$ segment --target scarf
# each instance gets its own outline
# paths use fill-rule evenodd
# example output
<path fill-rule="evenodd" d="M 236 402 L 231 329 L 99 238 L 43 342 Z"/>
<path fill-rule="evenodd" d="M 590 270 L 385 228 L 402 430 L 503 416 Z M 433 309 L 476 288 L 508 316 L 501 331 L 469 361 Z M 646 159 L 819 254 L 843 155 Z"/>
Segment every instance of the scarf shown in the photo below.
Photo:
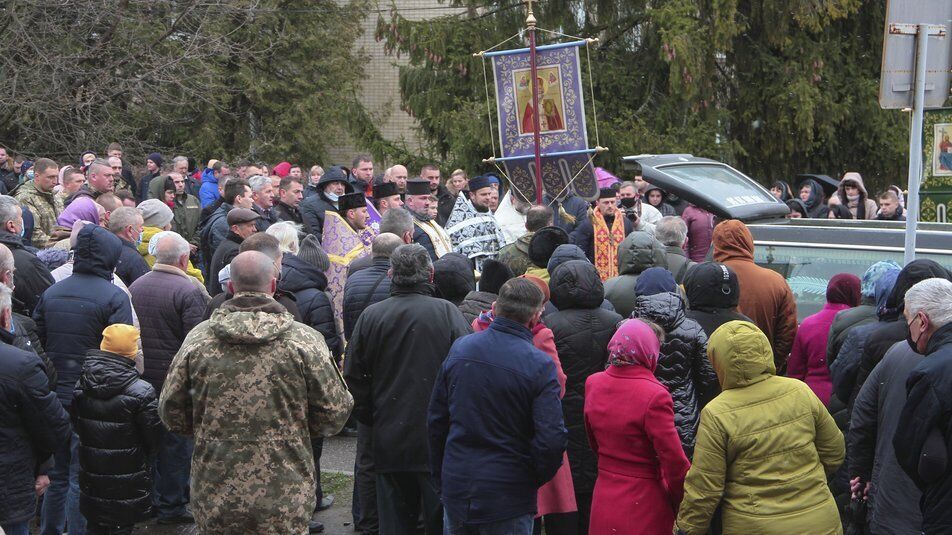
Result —
<path fill-rule="evenodd" d="M 652 328 L 639 319 L 630 319 L 622 322 L 608 344 L 610 364 L 615 366 L 640 365 L 654 372 L 658 363 L 660 348 L 660 341 Z"/>
<path fill-rule="evenodd" d="M 446 223 L 446 230 L 453 244 L 453 251 L 464 255 L 475 262 L 476 269 L 481 271 L 482 262 L 487 259 L 495 259 L 498 255 L 499 250 L 506 242 L 504 235 L 492 214 L 488 212 L 479 212 L 462 193 L 457 196 L 455 205 Z"/>
<path fill-rule="evenodd" d="M 421 216 L 412 211 L 414 225 L 425 233 L 430 239 L 433 245 L 435 253 L 438 259 L 452 251 L 452 243 L 443 228 L 427 216 Z"/>
<path fill-rule="evenodd" d="M 618 276 L 618 268 L 617 257 L 619 244 L 625 239 L 624 220 L 620 214 L 615 216 L 610 230 L 604 217 L 599 210 L 595 210 L 592 215 L 592 222 L 594 229 L 594 255 L 595 265 L 602 281 Z"/>

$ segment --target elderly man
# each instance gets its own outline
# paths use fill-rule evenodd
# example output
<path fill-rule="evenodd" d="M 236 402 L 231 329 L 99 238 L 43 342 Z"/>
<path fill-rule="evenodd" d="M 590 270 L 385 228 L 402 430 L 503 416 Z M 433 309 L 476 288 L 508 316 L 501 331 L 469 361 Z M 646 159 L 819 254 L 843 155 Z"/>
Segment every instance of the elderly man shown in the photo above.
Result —
<path fill-rule="evenodd" d="M 422 511 L 427 534 L 442 533 L 442 514 L 437 491 L 429 475 L 432 466 L 427 451 L 426 409 L 439 368 L 456 339 L 469 333 L 470 329 L 458 309 L 450 302 L 432 297 L 433 266 L 427 251 L 417 244 L 399 246 L 391 256 L 391 297 L 364 310 L 357 322 L 347 348 L 345 363 L 345 378 L 355 400 L 355 418 L 371 429 L 380 533 L 414 533 L 419 515 Z"/>
<path fill-rule="evenodd" d="M 252 209 L 260 216 L 257 222 L 257 228 L 259 232 L 264 232 L 272 224 L 279 221 L 273 211 L 273 196 L 275 192 L 271 178 L 263 175 L 256 175 L 249 178 L 249 184 L 252 190 L 252 196 L 253 202 Z"/>
<path fill-rule="evenodd" d="M 45 493 L 50 483 L 47 473 L 51 465 L 48 461 L 53 454 L 69 442 L 71 433 L 69 419 L 49 382 L 44 364 L 36 354 L 5 343 L 0 345 L 0 411 L 4 416 L 0 421 L 0 494 L 3 498 L 0 504 L 0 531 L 13 535 L 25 535 L 30 533 L 30 525 L 35 514 L 37 499 Z M 8 333 L 13 328 L 11 306 L 12 292 L 6 285 L 0 285 L 0 333 Z"/>
<path fill-rule="evenodd" d="M 278 200 L 273 209 L 277 220 L 282 221 L 288 221 L 303 226 L 303 218 L 299 209 L 299 206 L 303 199 L 303 187 L 301 183 L 301 179 L 288 175 L 280 180 L 278 191 Z"/>
<path fill-rule="evenodd" d="M 498 256 L 499 250 L 506 242 L 501 229 L 490 210 L 491 197 L 496 190 L 492 187 L 495 177 L 485 176 L 478 176 L 469 181 L 470 190 L 468 199 L 462 195 L 456 198 L 456 204 L 446 222 L 446 230 L 454 246 L 453 251 L 464 255 L 474 262 L 477 270 L 481 270 L 482 262 L 487 259 L 494 259 Z"/>
<path fill-rule="evenodd" d="M 405 166 L 398 164 L 387 169 L 384 175 L 384 183 L 392 183 L 396 186 L 398 194 L 404 194 L 406 191 L 406 187 L 408 179 L 408 171 Z"/>
<path fill-rule="evenodd" d="M 428 253 L 432 261 L 435 261 L 444 255 L 452 251 L 453 246 L 450 238 L 445 231 L 429 214 L 430 204 L 431 204 L 429 182 L 422 180 L 412 180 L 408 182 L 405 200 L 405 208 L 410 212 L 414 219 L 414 227 L 413 242 L 422 246 Z"/>
<path fill-rule="evenodd" d="M 302 216 L 307 232 L 321 240 L 323 231 L 326 210 L 336 211 L 338 207 L 338 201 L 341 195 L 355 190 L 349 183 L 345 171 L 341 168 L 336 166 L 331 168 L 322 176 L 317 184 L 318 194 L 307 197 L 300 206 Z"/>
<path fill-rule="evenodd" d="M 32 236 L 32 242 L 34 246 L 40 249 L 48 247 L 60 239 L 68 236 L 68 231 L 62 228 L 57 229 L 56 220 L 63 210 L 63 200 L 52 191 L 58 180 L 58 165 L 52 160 L 45 158 L 39 158 L 34 165 L 34 179 L 23 184 L 16 191 L 15 198 L 30 211 L 34 219 L 34 228 Z"/>
<path fill-rule="evenodd" d="M 628 234 L 637 229 L 633 221 L 618 210 L 617 201 L 617 192 L 612 188 L 601 188 L 599 192 L 599 198 L 595 209 L 590 216 L 580 223 L 570 237 L 571 241 L 580 247 L 598 270 L 600 278 L 605 281 L 618 275 L 618 247 Z"/>
<path fill-rule="evenodd" d="M 30 316 L 44 291 L 55 282 L 46 264 L 39 260 L 36 255 L 24 246 L 22 237 L 23 227 L 22 209 L 14 197 L 3 195 L 0 198 L 0 243 L 8 247 L 13 253 L 16 269 L 14 295 L 14 311 L 25 315 Z"/>
<path fill-rule="evenodd" d="M 122 246 L 119 239 L 102 227 L 90 224 L 83 227 L 78 233 L 75 247 L 72 275 L 50 287 L 40 299 L 33 314 L 42 343 L 58 374 L 57 396 L 66 408 L 71 405 L 75 388 L 88 350 L 100 348 L 102 332 L 107 326 L 118 323 L 133 325 L 132 307 L 126 294 L 112 283 L 115 268 L 121 253 Z M 86 522 L 79 510 L 79 482 L 78 437 L 74 432 L 71 440 L 61 444 L 55 455 L 55 466 L 50 472 L 51 486 L 43 505 L 40 533 L 63 533 L 67 519 L 72 531 L 84 532 Z"/>
<path fill-rule="evenodd" d="M 665 248 L 667 268 L 674 276 L 676 282 L 681 285 L 688 270 L 696 263 L 687 258 L 684 248 L 687 238 L 687 225 L 680 216 L 665 216 L 655 225 L 655 237 Z"/>
<path fill-rule="evenodd" d="M 252 531 L 258 533 L 307 533 L 315 502 L 315 470 L 310 438 L 338 433 L 354 405 L 323 339 L 316 331 L 298 322 L 273 299 L 277 272 L 272 258 L 252 250 L 238 255 L 231 265 L 230 288 L 235 296 L 212 314 L 211 319 L 192 330 L 173 361 L 161 393 L 159 410 L 161 419 L 172 432 L 195 437 L 191 494 L 193 511 L 200 533 L 222 534 Z"/>
<path fill-rule="evenodd" d="M 157 391 L 161 391 L 174 355 L 179 350 L 187 335 L 202 319 L 206 304 L 204 292 L 193 283 L 186 273 L 188 267 L 190 250 L 188 242 L 175 233 L 167 233 L 158 239 L 152 271 L 142 276 L 130 286 L 133 304 L 139 315 L 142 347 L 145 363 L 144 377 Z M 193 519 L 186 509 L 191 446 L 187 438 L 165 431 L 155 459 L 155 483 L 159 523 L 190 523 Z"/>
<path fill-rule="evenodd" d="M 138 247 L 142 240 L 144 222 L 141 214 L 136 208 L 128 207 L 121 207 L 112 212 L 107 226 L 108 230 L 119 238 L 123 247 L 116 269 L 116 273 L 126 286 L 130 286 L 140 277 L 149 272 L 149 266 L 138 251 Z"/>
<path fill-rule="evenodd" d="M 222 289 L 218 281 L 219 272 L 237 256 L 239 247 L 246 238 L 257 232 L 257 221 L 260 217 L 259 213 L 246 208 L 234 208 L 228 213 L 227 222 L 230 230 L 228 234 L 215 251 L 211 259 L 206 285 L 209 294 L 213 297 L 221 293 Z"/>
<path fill-rule="evenodd" d="M 925 533 L 946 533 L 952 526 L 952 510 L 948 506 L 952 497 L 952 474 L 947 466 L 949 447 L 948 441 L 952 431 L 952 365 L 952 283 L 945 279 L 933 278 L 919 282 L 906 292 L 903 315 L 908 327 L 907 341 L 912 350 L 926 357 L 913 368 L 905 382 L 908 396 L 901 414 L 893 443 L 900 466 L 922 492 L 920 503 L 922 518 L 921 530 Z"/>

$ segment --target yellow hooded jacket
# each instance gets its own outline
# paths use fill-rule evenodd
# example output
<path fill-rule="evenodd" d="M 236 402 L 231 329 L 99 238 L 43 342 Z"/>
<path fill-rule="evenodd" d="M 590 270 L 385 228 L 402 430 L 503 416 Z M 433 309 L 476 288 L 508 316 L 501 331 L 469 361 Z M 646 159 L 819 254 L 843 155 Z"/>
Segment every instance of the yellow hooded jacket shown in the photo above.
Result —
<path fill-rule="evenodd" d="M 767 534 L 788 533 L 833 534 L 842 532 L 838 511 L 827 485 L 826 474 L 832 473 L 845 459 L 844 439 L 827 410 L 806 384 L 794 379 L 776 376 L 773 353 L 765 335 L 754 324 L 743 321 L 731 321 L 718 328 L 708 340 L 708 354 L 722 387 L 722 392 L 702 410 L 693 462 L 685 482 L 685 491 L 676 526 L 688 534 L 705 534 L 718 503 L 723 507 L 723 533 Z"/>

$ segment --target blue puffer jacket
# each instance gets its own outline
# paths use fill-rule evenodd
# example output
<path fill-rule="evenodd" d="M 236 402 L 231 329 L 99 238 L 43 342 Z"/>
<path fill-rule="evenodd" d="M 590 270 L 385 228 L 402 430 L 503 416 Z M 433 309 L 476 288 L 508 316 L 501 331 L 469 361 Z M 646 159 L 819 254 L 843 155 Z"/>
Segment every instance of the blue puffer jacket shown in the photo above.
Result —
<path fill-rule="evenodd" d="M 81 372 L 87 351 L 99 348 L 104 328 L 115 323 L 133 324 L 131 303 L 129 297 L 112 283 L 113 273 L 121 253 L 122 244 L 116 236 L 99 226 L 88 225 L 79 232 L 75 249 L 72 275 L 50 287 L 40 298 L 33 315 L 43 345 L 58 374 L 57 395 L 65 407 L 71 405 L 73 390 Z"/>
<path fill-rule="evenodd" d="M 61 404 L 51 392 L 43 363 L 37 355 L 5 344 L 0 344 L 0 525 L 13 524 L 29 521 L 34 515 L 36 503 L 34 484 L 36 476 L 43 471 L 39 468 L 70 436 L 69 419 Z"/>
<path fill-rule="evenodd" d="M 214 172 L 211 168 L 206 168 L 201 175 L 201 185 L 199 189 L 199 198 L 202 209 L 214 203 L 220 196 L 218 188 L 218 179 L 214 176 Z"/>
<path fill-rule="evenodd" d="M 334 358 L 338 359 L 343 353 L 343 345 L 335 324 L 333 305 L 326 292 L 328 281 L 324 273 L 289 252 L 283 255 L 281 279 L 278 284 L 278 290 L 293 295 L 304 323 L 322 334 L 329 349 Z"/>
<path fill-rule="evenodd" d="M 390 266 L 389 257 L 374 257 L 370 267 L 361 270 L 348 277 L 345 285 L 342 312 L 344 333 L 345 339 L 349 339 L 362 312 L 371 305 L 382 301 L 390 297 L 391 281 L 388 273 Z"/>

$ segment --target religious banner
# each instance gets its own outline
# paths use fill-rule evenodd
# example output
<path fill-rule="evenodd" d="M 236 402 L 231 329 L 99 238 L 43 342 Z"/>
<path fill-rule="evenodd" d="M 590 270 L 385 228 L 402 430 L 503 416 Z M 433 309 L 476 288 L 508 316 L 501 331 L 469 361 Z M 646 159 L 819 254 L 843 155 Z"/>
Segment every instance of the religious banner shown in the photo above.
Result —
<path fill-rule="evenodd" d="M 598 188 L 591 159 L 596 150 L 589 148 L 579 56 L 579 46 L 586 46 L 584 41 L 536 47 L 536 88 L 538 96 L 543 191 L 552 198 L 568 191 L 589 200 L 597 198 Z M 492 58 L 495 81 L 502 157 L 494 159 L 503 164 L 514 187 L 531 201 L 536 197 L 535 131 L 531 76 L 530 53 L 528 49 L 488 52 L 484 55 Z"/>

